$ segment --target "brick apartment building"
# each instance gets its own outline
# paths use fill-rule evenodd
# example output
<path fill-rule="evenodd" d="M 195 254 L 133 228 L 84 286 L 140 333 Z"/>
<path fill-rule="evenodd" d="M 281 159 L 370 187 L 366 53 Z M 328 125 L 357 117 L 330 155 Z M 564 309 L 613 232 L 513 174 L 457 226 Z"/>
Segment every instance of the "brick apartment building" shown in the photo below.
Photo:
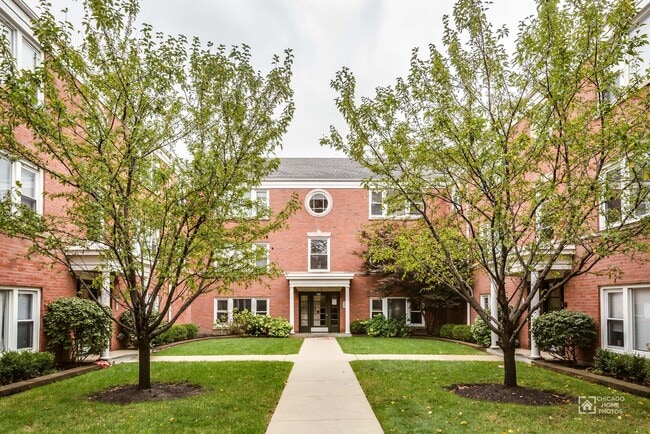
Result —
<path fill-rule="evenodd" d="M 379 193 L 362 188 L 362 180 L 371 174 L 346 158 L 282 158 L 279 169 L 265 180 L 260 187 L 251 192 L 251 197 L 262 201 L 273 210 L 281 209 L 295 192 L 299 197 L 303 208 L 289 219 L 287 229 L 272 234 L 258 245 L 268 250 L 268 261 L 274 262 L 284 272 L 283 276 L 249 288 L 236 290 L 231 294 L 205 294 L 192 305 L 192 319 L 204 333 L 214 332 L 214 321 L 228 321 L 235 309 L 248 309 L 256 313 L 287 318 L 293 326 L 296 333 L 350 333 L 350 322 L 381 313 L 390 318 L 404 316 L 415 327 L 425 327 L 422 312 L 405 294 L 396 292 L 382 298 L 374 291 L 375 277 L 362 272 L 363 260 L 358 254 L 363 248 L 357 237 L 363 225 L 388 218 Z M 465 323 L 467 308 L 463 308 L 443 313 L 437 321 Z M 394 218 L 418 218 L 406 215 Z"/>
<path fill-rule="evenodd" d="M 212 293 L 201 296 L 187 311 L 182 320 L 198 324 L 201 333 L 218 333 L 218 322 L 228 321 L 235 309 L 248 309 L 255 313 L 288 318 L 296 333 L 350 333 L 350 322 L 380 313 L 390 317 L 404 316 L 413 326 L 424 327 L 423 313 L 402 293 L 381 296 L 374 291 L 375 278 L 362 271 L 362 260 L 358 253 L 362 247 L 357 236 L 363 225 L 389 218 L 382 203 L 382 193 L 363 188 L 362 181 L 369 173 L 347 159 L 288 158 L 282 160 L 279 169 L 251 192 L 251 198 L 265 203 L 273 210 L 281 209 L 295 192 L 304 206 L 289 219 L 287 229 L 272 234 L 257 244 L 268 251 L 267 263 L 271 261 L 285 272 L 282 276 L 228 293 Z M 72 256 L 69 266 L 51 266 L 39 257 L 25 258 L 29 246 L 23 242 L 0 234 L 0 352 L 10 350 L 45 350 L 41 319 L 47 304 L 60 297 L 76 296 L 80 287 L 68 268 L 93 276 L 99 261 L 98 252 L 86 251 Z M 541 310 L 570 309 L 587 313 L 597 322 L 600 338 L 599 347 L 650 356 L 650 266 L 631 262 L 621 255 L 607 259 L 618 264 L 624 274 L 618 279 L 590 274 L 573 279 L 552 294 Z M 28 161 L 16 161 L 0 153 L 0 195 L 4 195 L 17 185 L 21 185 L 21 195 L 12 198 L 42 213 L 61 213 L 61 205 L 44 193 L 55 193 L 61 186 Z M 0 0 L 0 30 L 11 42 L 13 54 L 21 68 L 31 68 L 38 62 L 41 56 L 28 24 L 35 14 L 20 0 Z M 479 275 L 474 279 L 474 296 L 484 305 L 495 305 L 489 280 Z M 464 306 L 437 319 L 441 324 L 473 322 L 475 315 Z M 537 353 L 526 328 L 520 336 L 521 345 Z M 640 17 L 642 22 L 650 21 L 650 9 L 646 6 Z M 556 265 L 558 274 L 571 263 L 559 261 Z M 404 214 L 398 218 L 418 218 Z M 24 140 L 29 140 L 28 132 L 24 131 Z M 650 53 L 644 61 L 650 65 Z"/>

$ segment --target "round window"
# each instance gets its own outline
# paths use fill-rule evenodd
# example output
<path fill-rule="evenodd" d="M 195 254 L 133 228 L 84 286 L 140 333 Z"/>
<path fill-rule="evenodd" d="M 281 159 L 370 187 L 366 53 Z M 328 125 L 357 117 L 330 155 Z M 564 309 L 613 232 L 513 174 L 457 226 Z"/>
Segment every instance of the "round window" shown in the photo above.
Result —
<path fill-rule="evenodd" d="M 331 210 L 332 202 L 331 196 L 327 192 L 319 190 L 315 190 L 308 194 L 305 203 L 307 209 L 310 214 L 314 216 L 323 216 L 327 214 Z"/>

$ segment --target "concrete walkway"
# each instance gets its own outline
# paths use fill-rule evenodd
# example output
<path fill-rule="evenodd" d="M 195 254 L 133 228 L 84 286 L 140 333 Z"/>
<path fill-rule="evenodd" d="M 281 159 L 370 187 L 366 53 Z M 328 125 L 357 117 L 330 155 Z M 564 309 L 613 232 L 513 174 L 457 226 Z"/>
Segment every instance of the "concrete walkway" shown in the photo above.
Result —
<path fill-rule="evenodd" d="M 267 430 L 268 434 L 308 433 L 312 434 L 327 433 L 363 434 L 382 433 L 381 427 L 349 363 L 355 360 L 410 360 L 433 361 L 502 361 L 499 355 L 424 355 L 402 354 L 344 354 L 334 337 L 305 338 L 299 354 L 283 355 L 240 355 L 206 356 L 151 356 L 151 362 L 209 362 L 232 361 L 286 361 L 294 364 L 280 399 Z M 137 362 L 137 356 L 130 360 L 123 356 L 122 361 Z"/>
<path fill-rule="evenodd" d="M 334 338 L 309 338 L 304 341 L 298 356 L 294 358 L 294 365 L 267 430 L 269 434 L 313 433 L 384 433 L 369 404 L 349 364 L 349 358 L 343 352 Z"/>

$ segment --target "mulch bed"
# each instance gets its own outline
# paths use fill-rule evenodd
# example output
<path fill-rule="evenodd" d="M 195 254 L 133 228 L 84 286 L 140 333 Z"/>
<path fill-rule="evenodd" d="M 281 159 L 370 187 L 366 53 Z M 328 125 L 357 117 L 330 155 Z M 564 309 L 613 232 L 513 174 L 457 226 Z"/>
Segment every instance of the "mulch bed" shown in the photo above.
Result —
<path fill-rule="evenodd" d="M 90 400 L 107 403 L 120 404 L 126 404 L 138 402 L 157 401 L 172 399 L 183 398 L 197 395 L 202 392 L 202 387 L 197 385 L 181 382 L 183 383 L 153 383 L 151 389 L 138 389 L 137 386 L 132 384 L 113 387 L 102 391 L 90 397 Z"/>
<path fill-rule="evenodd" d="M 472 399 L 502 403 L 511 403 L 529 405 L 562 405 L 577 402 L 576 398 L 570 396 L 565 394 L 524 387 L 508 387 L 501 384 L 454 384 L 447 389 L 458 395 Z"/>

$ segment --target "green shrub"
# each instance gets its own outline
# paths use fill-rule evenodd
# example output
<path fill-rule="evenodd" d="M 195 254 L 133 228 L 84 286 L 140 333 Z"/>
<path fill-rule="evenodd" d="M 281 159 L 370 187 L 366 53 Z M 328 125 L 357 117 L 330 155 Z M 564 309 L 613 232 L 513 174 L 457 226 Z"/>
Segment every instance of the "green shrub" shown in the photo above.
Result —
<path fill-rule="evenodd" d="M 484 347 L 489 347 L 491 343 L 491 331 L 487 324 L 483 320 L 482 318 L 478 317 L 472 327 L 472 335 L 473 341 L 480 345 Z"/>
<path fill-rule="evenodd" d="M 120 315 L 119 320 L 122 325 L 121 330 L 122 337 L 124 338 L 126 344 L 134 347 L 138 347 L 138 341 L 137 337 L 134 332 L 135 330 L 135 324 L 132 313 L 129 309 Z M 151 325 L 158 314 L 155 310 L 154 310 L 149 318 L 149 324 Z M 164 326 L 164 323 L 159 326 L 160 327 Z"/>
<path fill-rule="evenodd" d="M 45 335 L 48 339 L 48 348 L 56 354 L 57 362 L 63 365 L 78 364 L 91 354 L 100 354 L 108 345 L 112 332 L 112 321 L 95 301 L 74 297 L 69 298 L 60 298 L 47 305 L 47 312 L 43 318 Z"/>
<path fill-rule="evenodd" d="M 194 339 L 198 337 L 198 331 L 199 331 L 198 327 L 194 324 L 190 323 L 185 323 L 187 324 L 181 324 L 186 328 L 187 332 L 187 339 Z"/>
<path fill-rule="evenodd" d="M 635 354 L 622 354 L 616 353 L 603 349 L 597 349 L 594 359 L 594 367 L 597 372 L 614 376 L 620 379 L 640 384 L 644 384 L 650 382 L 650 360 Z"/>
<path fill-rule="evenodd" d="M 363 335 L 367 334 L 367 328 L 369 320 L 365 319 L 367 320 L 359 320 L 353 321 L 350 325 L 350 332 L 353 334 L 363 334 Z"/>
<path fill-rule="evenodd" d="M 452 339 L 468 342 L 472 342 L 472 333 L 470 325 L 455 325 L 452 330 Z"/>
<path fill-rule="evenodd" d="M 589 348 L 593 343 L 596 338 L 596 328 L 593 319 L 584 313 L 566 310 L 560 310 L 544 314 L 535 319 L 532 324 L 531 331 L 534 338 L 541 349 L 550 353 L 555 357 L 565 360 L 574 365 L 577 363 L 577 350 L 580 348 Z"/>
<path fill-rule="evenodd" d="M 285 318 L 277 317 L 272 317 L 265 315 L 256 315 L 245 309 L 244 310 L 233 313 L 233 319 L 231 323 L 222 324 L 227 330 L 229 334 L 240 335 L 279 337 L 289 337 L 292 329 L 291 325 Z"/>
<path fill-rule="evenodd" d="M 441 327 L 439 332 L 440 336 L 440 337 L 448 339 L 453 339 L 453 330 L 456 325 L 457 324 L 446 324 Z"/>
<path fill-rule="evenodd" d="M 8 351 L 0 354 L 0 385 L 9 384 L 15 382 L 26 380 L 47 374 L 52 372 L 54 367 L 54 355 L 47 352 L 40 352 L 36 353 L 27 351 Z"/>
<path fill-rule="evenodd" d="M 188 329 L 185 326 L 185 324 L 174 324 L 167 330 L 155 338 L 152 343 L 154 346 L 158 346 L 167 344 L 175 342 L 183 341 L 189 339 Z"/>
<path fill-rule="evenodd" d="M 412 328 L 406 324 L 405 318 L 391 318 L 389 319 L 380 314 L 368 320 L 367 329 L 367 335 L 373 337 L 409 337 L 412 332 Z"/>

